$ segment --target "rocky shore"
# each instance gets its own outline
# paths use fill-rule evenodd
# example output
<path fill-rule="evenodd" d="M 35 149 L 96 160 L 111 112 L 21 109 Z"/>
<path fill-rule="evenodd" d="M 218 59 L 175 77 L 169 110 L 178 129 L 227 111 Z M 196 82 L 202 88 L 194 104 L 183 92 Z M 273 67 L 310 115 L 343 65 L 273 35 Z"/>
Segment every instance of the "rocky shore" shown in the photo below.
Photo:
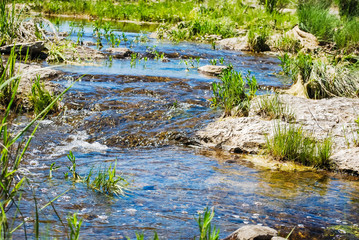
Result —
<path fill-rule="evenodd" d="M 278 96 L 280 102 L 286 105 L 295 118 L 290 122 L 283 120 L 269 120 L 262 117 L 259 113 L 259 99 L 264 96 L 259 96 L 252 100 L 250 112 L 248 117 L 230 117 L 218 119 L 196 133 L 196 137 L 202 146 L 206 148 L 220 149 L 234 153 L 257 154 L 261 154 L 265 147 L 266 139 L 273 136 L 274 129 L 276 125 L 287 126 L 292 123 L 297 126 L 301 126 L 304 131 L 319 140 L 330 137 L 333 143 L 332 157 L 331 157 L 335 170 L 352 173 L 359 174 L 359 163 L 358 159 L 359 153 L 358 138 L 359 140 L 358 125 L 354 121 L 358 119 L 359 103 L 359 99 L 337 98 L 315 100 L 284 94 Z"/>

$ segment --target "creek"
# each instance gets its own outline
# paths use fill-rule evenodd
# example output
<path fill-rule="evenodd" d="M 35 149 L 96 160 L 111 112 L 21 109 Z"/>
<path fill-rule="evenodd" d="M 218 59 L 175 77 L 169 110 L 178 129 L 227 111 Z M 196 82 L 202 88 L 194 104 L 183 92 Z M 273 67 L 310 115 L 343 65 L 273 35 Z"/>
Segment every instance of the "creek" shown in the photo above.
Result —
<path fill-rule="evenodd" d="M 339 239 L 346 239 L 347 235 L 342 231 L 329 230 L 332 226 L 343 225 L 351 226 L 358 222 L 359 188 L 358 178 L 320 171 L 298 171 L 288 172 L 269 169 L 255 165 L 246 156 L 201 148 L 192 144 L 190 137 L 198 130 L 221 115 L 221 110 L 210 109 L 211 83 L 218 78 L 200 74 L 196 68 L 188 68 L 182 58 L 170 58 L 168 63 L 153 59 L 138 62 L 132 67 L 130 59 L 99 60 L 94 65 L 62 65 L 55 67 L 66 74 L 53 81 L 63 87 L 70 85 L 73 80 L 86 74 L 63 98 L 65 111 L 57 116 L 52 116 L 41 122 L 24 164 L 34 187 L 40 206 L 65 191 L 69 190 L 54 203 L 60 216 L 65 217 L 76 211 L 84 220 L 80 235 L 84 239 L 108 239 L 135 238 L 135 232 L 144 232 L 146 236 L 152 236 L 155 230 L 162 239 L 191 239 L 199 234 L 195 216 L 207 206 L 215 208 L 215 216 L 213 223 L 221 229 L 220 236 L 225 237 L 244 224 L 258 224 L 272 227 L 280 231 L 284 237 L 295 226 L 294 239 L 333 239 L 332 233 Z M 275 57 L 222 50 L 213 50 L 211 45 L 187 42 L 176 43 L 149 38 L 147 42 L 133 43 L 131 51 L 143 53 L 150 47 L 156 46 L 157 51 L 199 57 L 198 66 L 208 65 L 211 59 L 224 57 L 226 63 L 232 63 L 235 70 L 245 73 L 249 71 L 255 75 L 259 84 L 277 87 L 287 86 L 289 80 L 276 74 L 280 71 L 279 60 Z M 115 198 L 87 189 L 85 185 L 63 179 L 70 162 L 66 156 L 70 150 L 76 156 L 78 173 L 84 174 L 117 161 L 117 168 L 130 183 L 130 190 L 128 196 Z M 116 35 L 124 32 L 128 39 L 126 47 L 138 36 L 147 36 L 139 30 L 151 30 L 144 26 L 140 28 L 136 24 L 122 23 L 114 26 Z M 42 222 L 49 225 L 49 236 L 62 238 L 63 228 L 50 208 L 41 217 Z M 83 41 L 95 42 L 91 24 L 84 21 Z M 24 194 L 22 208 L 24 214 L 34 212 L 34 207 L 26 202 L 34 196 Z M 52 179 L 48 178 L 50 165 L 55 162 L 58 167 Z M 60 31 L 70 31 L 70 21 L 61 21 Z M 22 127 L 28 119 L 23 115 L 16 120 L 17 127 Z M 75 31 L 70 38 L 76 42 L 77 36 Z M 103 51 L 110 46 L 103 41 Z M 125 43 L 121 42 L 120 47 L 125 47 Z"/>

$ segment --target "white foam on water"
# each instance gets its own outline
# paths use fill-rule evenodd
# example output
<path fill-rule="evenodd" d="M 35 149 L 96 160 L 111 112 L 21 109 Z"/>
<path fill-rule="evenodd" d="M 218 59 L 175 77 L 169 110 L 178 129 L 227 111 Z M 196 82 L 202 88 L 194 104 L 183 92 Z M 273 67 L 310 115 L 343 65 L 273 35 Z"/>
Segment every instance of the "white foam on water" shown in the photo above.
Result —
<path fill-rule="evenodd" d="M 64 145 L 56 146 L 54 149 L 54 154 L 57 155 L 66 154 L 70 151 L 77 150 L 79 151 L 88 153 L 89 152 L 100 152 L 105 151 L 109 148 L 105 145 L 101 144 L 98 142 L 89 143 L 87 140 L 88 140 L 89 136 L 86 132 L 87 131 L 80 131 L 75 135 L 70 135 L 68 139 L 62 143 L 64 143 Z"/>

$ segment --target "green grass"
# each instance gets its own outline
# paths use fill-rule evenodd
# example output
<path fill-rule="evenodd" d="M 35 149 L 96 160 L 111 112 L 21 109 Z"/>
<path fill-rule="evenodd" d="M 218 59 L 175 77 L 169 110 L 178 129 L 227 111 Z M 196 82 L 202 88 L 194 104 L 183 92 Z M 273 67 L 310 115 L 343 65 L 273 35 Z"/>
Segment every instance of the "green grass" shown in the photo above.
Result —
<path fill-rule="evenodd" d="M 250 100 L 255 96 L 257 89 L 257 82 L 254 76 L 250 76 L 250 74 L 244 75 L 229 68 L 222 72 L 221 79 L 221 83 L 214 82 L 212 85 L 213 97 L 211 100 L 213 107 L 219 107 L 223 109 L 225 116 L 232 116 L 230 115 L 239 116 L 247 116 L 249 112 L 250 104 Z"/>
<path fill-rule="evenodd" d="M 330 158 L 332 154 L 332 142 L 330 138 L 327 138 L 320 142 L 316 140 L 311 136 L 307 134 L 303 131 L 302 127 L 298 127 L 294 125 L 284 126 L 279 124 L 274 127 L 274 133 L 273 138 L 269 139 L 268 137 L 266 145 L 268 153 L 276 159 L 283 161 L 293 161 L 309 166 L 313 166 L 319 168 L 330 169 L 332 164 Z"/>
<path fill-rule="evenodd" d="M 359 18 L 355 18 L 344 22 L 343 26 L 336 31 L 334 35 L 334 42 L 335 42 L 338 49 L 342 49 L 346 51 L 351 52 L 355 50 L 355 49 L 359 49 Z"/>
<path fill-rule="evenodd" d="M 36 114 L 38 114 L 50 104 L 55 98 L 45 87 L 44 83 L 42 82 L 41 84 L 40 80 L 40 76 L 37 76 L 37 77 L 34 81 L 31 91 L 31 94 L 29 98 L 33 106 L 35 115 Z M 58 103 L 55 103 L 50 111 L 56 111 L 58 108 Z"/>
<path fill-rule="evenodd" d="M 306 1 L 299 4 L 297 11 L 299 22 L 299 27 L 303 30 L 309 32 L 313 34 L 317 37 L 319 41 L 327 43 L 333 41 L 333 37 L 336 29 L 340 24 L 339 19 L 335 16 L 329 13 L 329 9 L 322 7 L 318 4 L 314 4 L 310 1 Z"/>
<path fill-rule="evenodd" d="M 260 96 L 258 102 L 258 111 L 257 113 L 263 117 L 270 119 L 280 119 L 286 121 L 291 121 L 295 119 L 294 115 L 289 106 L 283 103 L 279 100 L 278 94 L 274 94 L 276 95 L 270 95 Z"/>
<path fill-rule="evenodd" d="M 267 43 L 269 36 L 269 30 L 267 27 L 263 26 L 254 26 L 250 28 L 247 35 L 248 39 L 248 43 L 249 47 L 252 51 L 257 52 L 269 51 L 270 49 Z"/>
<path fill-rule="evenodd" d="M 31 141 L 35 134 L 39 124 L 35 125 L 35 122 L 44 118 L 48 112 L 56 103 L 73 85 L 73 84 L 58 96 L 51 102 L 34 118 L 24 127 L 16 133 L 11 133 L 8 128 L 11 123 L 9 116 L 12 108 L 15 103 L 17 91 L 17 87 L 21 78 L 21 75 L 14 76 L 14 73 L 11 69 L 16 57 L 15 51 L 13 49 L 7 62 L 5 69 L 10 70 L 2 73 L 1 77 L 0 92 L 2 92 L 10 86 L 15 83 L 14 88 L 11 89 L 11 97 L 8 101 L 2 120 L 0 127 L 0 135 L 2 136 L 0 140 L 1 145 L 0 178 L 0 209 L 1 213 L 0 222 L 0 230 L 1 238 L 7 239 L 11 238 L 11 234 L 24 225 L 25 238 L 26 236 L 26 229 L 24 221 L 13 229 L 14 222 L 9 222 L 11 218 L 13 221 L 19 217 L 18 213 L 22 219 L 24 219 L 19 206 L 21 195 L 21 191 L 25 181 L 30 185 L 29 180 L 18 173 L 23 158 L 26 153 Z M 36 211 L 34 227 L 35 236 L 38 236 L 39 232 L 39 212 L 51 203 L 47 204 L 40 209 L 37 208 L 36 198 L 34 195 L 34 200 Z M 35 126 L 32 132 L 28 135 L 27 140 L 22 140 L 24 136 L 33 125 Z M 16 211 L 8 211 L 15 206 Z M 19 201 L 14 200 L 19 198 Z"/>
<path fill-rule="evenodd" d="M 71 176 L 70 179 L 75 182 L 81 182 L 87 185 L 87 187 L 101 193 L 111 196 L 113 195 L 118 196 L 124 196 L 126 193 L 128 182 L 122 177 L 117 175 L 116 171 L 116 167 L 117 163 L 115 163 L 112 167 L 112 163 L 108 168 L 104 169 L 100 168 L 94 177 L 92 168 L 89 173 L 85 176 L 81 176 L 76 170 L 77 166 L 75 157 L 71 151 L 67 156 L 72 165 L 67 167 L 69 171 L 65 174 L 65 178 L 69 178 L 69 174 Z"/>

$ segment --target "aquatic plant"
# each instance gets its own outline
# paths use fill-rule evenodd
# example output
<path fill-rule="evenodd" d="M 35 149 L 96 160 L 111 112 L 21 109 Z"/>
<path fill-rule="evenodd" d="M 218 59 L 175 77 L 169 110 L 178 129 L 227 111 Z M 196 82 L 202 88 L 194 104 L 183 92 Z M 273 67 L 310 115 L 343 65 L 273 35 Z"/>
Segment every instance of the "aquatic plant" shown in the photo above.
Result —
<path fill-rule="evenodd" d="M 294 115 L 289 106 L 285 104 L 280 101 L 277 93 L 274 95 L 270 95 L 260 96 L 258 100 L 258 109 L 257 114 L 270 119 L 280 119 L 286 121 L 291 121 L 295 119 Z"/>
<path fill-rule="evenodd" d="M 78 219 L 77 213 L 73 213 L 75 214 L 69 216 L 67 219 L 68 226 L 70 230 L 70 234 L 69 239 L 74 240 L 78 240 L 80 237 L 80 231 L 83 220 L 82 219 Z"/>
<path fill-rule="evenodd" d="M 329 169 L 331 168 L 331 162 L 330 158 L 332 154 L 332 142 L 330 138 L 326 138 L 322 141 L 318 141 L 308 134 L 304 133 L 302 127 L 298 127 L 292 124 L 287 125 L 282 125 L 278 123 L 274 127 L 274 133 L 271 139 L 267 138 L 266 146 L 267 152 L 271 155 L 276 159 L 284 161 L 294 161 L 300 163 L 304 165 L 312 166 L 320 168 Z"/>
<path fill-rule="evenodd" d="M 31 89 L 31 94 L 29 97 L 30 101 L 32 104 L 34 109 L 34 113 L 37 114 L 39 113 L 49 105 L 55 98 L 55 96 L 50 93 L 45 87 L 44 83 L 40 83 L 40 76 L 38 75 L 35 79 Z M 56 111 L 58 108 L 58 103 L 55 103 L 50 111 Z"/>
<path fill-rule="evenodd" d="M 88 186 L 89 187 L 100 192 L 110 195 L 122 196 L 126 194 L 125 190 L 128 184 L 126 180 L 120 176 L 117 176 L 116 171 L 116 167 L 117 163 L 116 161 L 113 167 L 111 163 L 110 166 L 106 169 L 99 169 L 97 174 L 93 180 L 91 181 L 87 180 L 91 177 L 92 173 L 92 170 L 90 173 L 87 177 L 86 181 Z"/>
<path fill-rule="evenodd" d="M 219 238 L 219 234 L 220 230 L 215 227 L 217 226 L 213 226 L 212 228 L 212 222 L 214 215 L 214 209 L 210 210 L 207 208 L 205 208 L 203 212 L 198 214 L 197 222 L 199 229 L 200 237 L 199 235 L 199 240 L 218 240 Z"/>
<path fill-rule="evenodd" d="M 88 188 L 92 189 L 105 194 L 110 195 L 117 195 L 115 196 L 125 195 L 126 188 L 128 183 L 125 179 L 120 176 L 117 176 L 116 169 L 117 162 L 116 161 L 113 167 L 111 163 L 109 167 L 105 169 L 99 168 L 97 174 L 93 178 L 93 169 L 91 169 L 89 173 L 85 176 L 81 176 L 76 170 L 77 165 L 75 156 L 73 154 L 71 150 L 67 156 L 71 162 L 71 166 L 67 166 L 69 171 L 65 173 L 65 178 L 68 178 L 71 174 L 71 180 L 75 182 L 81 182 L 87 185 Z"/>
<path fill-rule="evenodd" d="M 257 82 L 254 76 L 250 76 L 250 73 L 244 76 L 241 73 L 237 72 L 230 68 L 228 68 L 222 72 L 221 79 L 221 83 L 214 82 L 212 85 L 213 96 L 211 100 L 212 102 L 212 107 L 219 107 L 224 109 L 224 116 L 237 115 L 242 115 L 247 116 L 249 111 L 250 104 L 250 100 L 255 96 L 257 89 Z"/>

